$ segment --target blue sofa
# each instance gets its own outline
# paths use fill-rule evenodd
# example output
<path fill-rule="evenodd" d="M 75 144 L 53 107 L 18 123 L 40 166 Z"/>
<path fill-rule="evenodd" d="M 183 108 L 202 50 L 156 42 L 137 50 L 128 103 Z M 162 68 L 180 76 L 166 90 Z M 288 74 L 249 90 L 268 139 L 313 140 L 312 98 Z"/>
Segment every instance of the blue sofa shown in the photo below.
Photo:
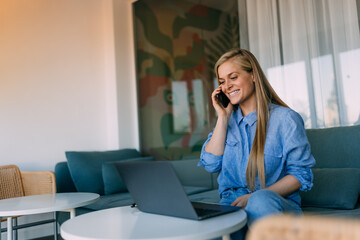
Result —
<path fill-rule="evenodd" d="M 354 126 L 338 127 L 322 129 L 308 129 L 307 132 L 308 139 L 311 146 L 311 151 L 316 161 L 315 165 L 312 169 L 314 177 L 314 187 L 308 192 L 300 192 L 302 199 L 302 208 L 305 213 L 332 216 L 351 217 L 360 219 L 360 125 Z"/>
<path fill-rule="evenodd" d="M 129 193 L 123 185 L 123 183 L 111 161 L 102 163 L 100 171 L 105 174 L 100 184 L 104 184 L 104 190 L 95 189 L 89 186 L 87 189 L 78 182 L 76 187 L 72 177 L 76 177 L 71 175 L 71 167 L 75 167 L 69 162 L 69 157 L 67 162 L 60 162 L 56 164 L 55 169 L 57 192 L 77 192 L 78 190 L 86 192 L 94 192 L 100 194 L 100 199 L 96 202 L 90 205 L 76 209 L 76 215 L 78 215 L 102 209 L 117 207 L 130 205 L 134 203 Z M 179 160 L 171 161 L 176 172 L 187 194 L 190 196 L 191 200 L 209 202 L 219 202 L 219 198 L 217 188 L 217 175 L 206 172 L 203 168 L 197 167 L 198 159 L 193 159 Z M 122 153 L 123 152 L 130 153 L 130 157 L 125 159 L 117 159 L 121 161 L 135 161 L 139 160 L 144 161 L 152 161 L 153 159 L 146 157 L 139 157 L 140 153 L 133 149 L 124 149 L 117 151 L 113 151 L 113 153 L 118 152 Z M 87 180 L 90 186 L 94 184 L 92 177 L 87 173 L 83 169 L 89 166 L 85 166 L 82 168 L 75 168 L 84 176 L 88 175 L 89 176 L 83 179 L 85 184 Z M 69 214 L 65 212 L 58 212 L 58 220 L 60 224 L 69 218 Z M 78 154 L 96 154 L 100 156 L 107 152 L 81 152 Z M 103 170 L 107 168 L 107 172 Z M 108 176 L 112 174 L 112 178 Z M 132 154 L 139 155 L 134 157 L 135 156 Z"/>
<path fill-rule="evenodd" d="M 307 133 L 313 155 L 317 162 L 313 169 L 314 179 L 314 186 L 310 192 L 301 192 L 303 210 L 305 214 L 314 214 L 360 218 L 360 126 L 341 127 L 322 129 L 308 129 Z M 78 191 L 95 192 L 101 195 L 100 200 L 93 204 L 76 209 L 76 215 L 108 208 L 130 205 L 134 202 L 111 162 L 118 161 L 154 161 L 152 157 L 141 157 L 140 153 L 133 149 L 124 149 L 116 151 L 96 152 L 66 152 L 68 162 L 60 162 L 55 166 L 56 182 L 58 192 L 74 192 Z M 219 202 L 218 192 L 217 175 L 206 172 L 202 167 L 197 167 L 198 158 L 175 160 L 171 162 L 190 199 L 194 201 Z M 69 218 L 65 213 L 59 213 L 58 219 L 60 223 Z"/>

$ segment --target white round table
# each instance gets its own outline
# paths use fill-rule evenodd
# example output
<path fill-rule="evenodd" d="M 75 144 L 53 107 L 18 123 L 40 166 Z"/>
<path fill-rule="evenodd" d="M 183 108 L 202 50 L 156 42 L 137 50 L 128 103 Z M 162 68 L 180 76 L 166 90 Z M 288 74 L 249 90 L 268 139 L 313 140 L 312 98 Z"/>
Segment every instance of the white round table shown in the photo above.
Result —
<path fill-rule="evenodd" d="M 240 229 L 245 225 L 247 220 L 246 214 L 243 210 L 199 221 L 178 218 L 146 213 L 142 212 L 136 208 L 132 208 L 129 206 L 124 207 L 111 208 L 78 216 L 63 223 L 61 227 L 61 237 L 67 240 L 89 240 L 142 239 L 148 239 L 195 240 L 216 238 L 223 236 L 225 239 L 229 238 L 229 234 Z"/>
<path fill-rule="evenodd" d="M 9 240 L 13 239 L 12 238 L 12 217 L 15 216 L 27 215 L 44 213 L 60 211 L 70 211 L 70 216 L 72 219 L 75 215 L 75 208 L 87 205 L 93 203 L 98 200 L 100 196 L 98 194 L 92 193 L 72 192 L 74 193 L 60 193 L 52 194 L 36 195 L 20 197 L 16 198 L 12 198 L 0 200 L 0 218 L 7 217 L 7 235 Z"/>

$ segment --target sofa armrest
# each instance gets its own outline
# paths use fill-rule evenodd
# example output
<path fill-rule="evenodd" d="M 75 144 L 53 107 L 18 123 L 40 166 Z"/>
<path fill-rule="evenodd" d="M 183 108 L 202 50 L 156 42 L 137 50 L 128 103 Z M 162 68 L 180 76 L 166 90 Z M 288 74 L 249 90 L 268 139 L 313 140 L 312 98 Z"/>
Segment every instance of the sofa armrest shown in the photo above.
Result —
<path fill-rule="evenodd" d="M 60 162 L 55 165 L 56 184 L 57 192 L 61 193 L 62 192 L 77 192 L 76 188 L 71 177 L 67 162 Z"/>
<path fill-rule="evenodd" d="M 46 194 L 56 193 L 56 180 L 55 175 L 53 171 L 22 171 L 21 173 L 21 177 L 25 196 L 35 195 Z"/>

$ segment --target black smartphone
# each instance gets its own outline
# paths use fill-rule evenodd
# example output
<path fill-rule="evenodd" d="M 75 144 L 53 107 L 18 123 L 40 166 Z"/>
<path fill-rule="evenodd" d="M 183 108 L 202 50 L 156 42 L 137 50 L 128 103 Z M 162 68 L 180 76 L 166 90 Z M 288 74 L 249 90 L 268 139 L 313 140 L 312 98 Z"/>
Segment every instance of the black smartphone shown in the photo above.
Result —
<path fill-rule="evenodd" d="M 217 94 L 217 97 L 220 102 L 223 106 L 225 108 L 227 107 L 230 101 L 228 97 L 227 97 L 221 90 L 219 94 Z"/>

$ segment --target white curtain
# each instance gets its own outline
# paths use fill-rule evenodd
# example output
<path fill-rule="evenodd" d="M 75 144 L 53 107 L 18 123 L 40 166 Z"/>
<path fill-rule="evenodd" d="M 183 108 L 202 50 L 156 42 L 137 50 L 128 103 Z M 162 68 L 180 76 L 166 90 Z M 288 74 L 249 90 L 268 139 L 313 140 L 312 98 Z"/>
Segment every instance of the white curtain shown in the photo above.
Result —
<path fill-rule="evenodd" d="M 247 0 L 246 4 L 248 25 L 249 49 L 258 59 L 270 82 L 282 99 L 292 108 L 301 114 L 307 128 L 330 127 L 334 126 L 360 124 L 360 45 L 359 18 L 357 10 L 356 0 L 298 0 L 294 1 L 284 0 Z"/>

